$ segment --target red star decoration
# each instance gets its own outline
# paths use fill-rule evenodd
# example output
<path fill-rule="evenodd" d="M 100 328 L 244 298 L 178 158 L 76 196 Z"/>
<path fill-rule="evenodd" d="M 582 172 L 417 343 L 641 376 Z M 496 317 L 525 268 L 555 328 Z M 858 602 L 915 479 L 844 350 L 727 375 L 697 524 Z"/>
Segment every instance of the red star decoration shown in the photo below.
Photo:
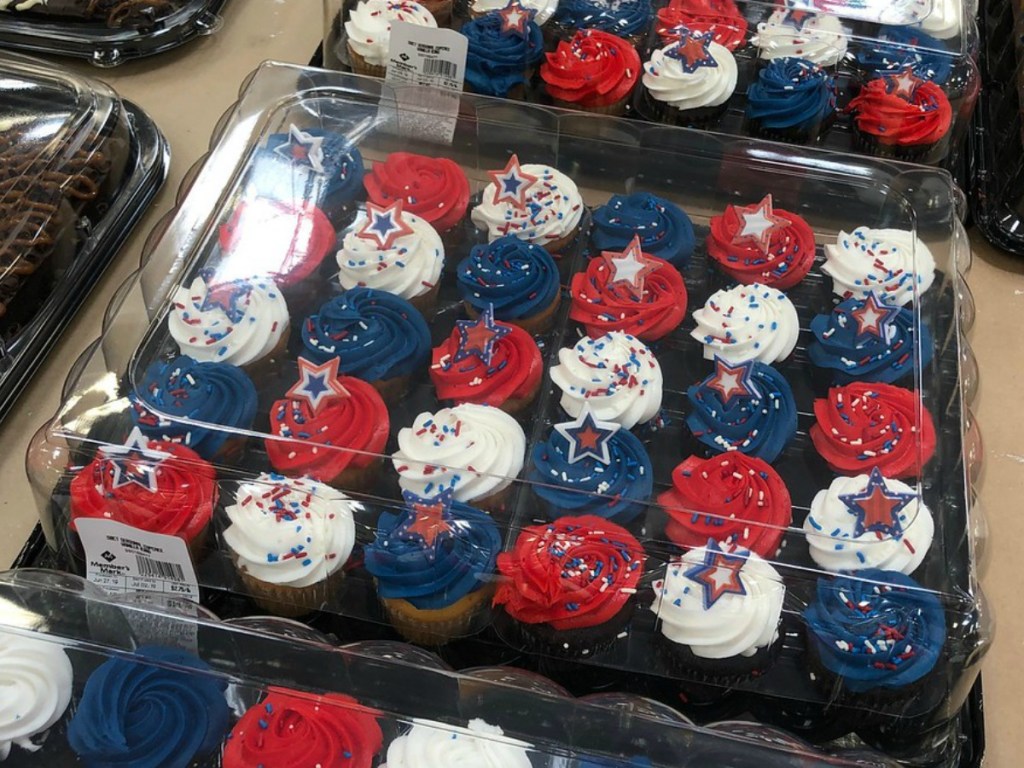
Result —
<path fill-rule="evenodd" d="M 840 499 L 857 518 L 854 534 L 859 537 L 869 532 L 875 532 L 880 539 L 883 535 L 894 537 L 902 537 L 903 529 L 900 520 L 900 511 L 918 497 L 913 493 L 903 493 L 890 489 L 878 468 L 873 467 L 864 491 L 859 493 L 839 495 Z"/>
<path fill-rule="evenodd" d="M 315 364 L 300 356 L 297 361 L 299 369 L 299 380 L 286 392 L 286 397 L 298 400 L 304 400 L 314 415 L 325 404 L 336 399 L 349 397 L 350 393 L 339 380 L 339 358 L 335 357 L 320 365 Z"/>
<path fill-rule="evenodd" d="M 858 309 L 851 310 L 850 315 L 857 321 L 857 336 L 861 337 L 870 335 L 879 338 L 884 338 L 886 329 L 899 310 L 895 307 L 891 307 L 879 302 L 874 293 L 870 293 Z"/>
<path fill-rule="evenodd" d="M 815 14 L 809 12 L 805 10 L 791 9 L 783 16 L 782 23 L 792 27 L 798 31 L 803 31 L 804 27 L 809 19 L 814 18 Z"/>
<path fill-rule="evenodd" d="M 747 361 L 734 366 L 722 359 L 715 357 L 715 373 L 705 381 L 707 387 L 716 391 L 720 394 L 723 405 L 728 405 L 734 397 L 753 397 L 757 395 L 752 385 L 752 379 L 753 361 Z"/>
<path fill-rule="evenodd" d="M 503 34 L 511 32 L 525 37 L 527 30 L 527 26 L 532 15 L 530 11 L 525 8 L 516 0 L 511 0 L 505 8 L 498 12 L 501 18 L 501 31 Z"/>
<path fill-rule="evenodd" d="M 356 233 L 358 237 L 375 241 L 378 247 L 383 250 L 387 250 L 393 247 L 395 240 L 403 236 L 413 234 L 414 230 L 405 220 L 403 214 L 403 202 L 401 198 L 397 198 L 386 207 L 370 202 L 366 204 L 366 220 L 362 227 Z"/>
<path fill-rule="evenodd" d="M 427 547 L 433 548 L 439 535 L 451 532 L 451 524 L 445 517 L 449 510 L 453 499 L 452 489 L 448 489 L 441 494 L 430 499 L 426 499 L 408 491 L 403 491 L 403 498 L 410 512 L 410 519 L 405 530 L 422 538 Z"/>
<path fill-rule="evenodd" d="M 490 365 L 498 341 L 513 331 L 511 326 L 504 323 L 499 323 L 494 319 L 493 306 L 489 304 L 477 320 L 457 320 L 456 325 L 456 331 L 459 336 L 459 342 L 452 362 L 459 362 L 475 355 L 484 365 Z"/>
<path fill-rule="evenodd" d="M 609 284 L 613 286 L 623 286 L 636 298 L 643 298 L 645 278 L 659 268 L 660 264 L 651 257 L 642 252 L 640 238 L 635 236 L 623 252 L 619 253 L 608 251 L 602 252 L 601 257 L 607 265 L 610 273 Z"/>
<path fill-rule="evenodd" d="M 687 570 L 684 575 L 702 586 L 705 610 L 709 610 L 725 594 L 746 595 L 746 590 L 739 573 L 747 561 L 748 551 L 740 550 L 730 553 L 724 552 L 714 540 L 708 540 L 703 562 Z"/>
<path fill-rule="evenodd" d="M 499 205 L 503 202 L 507 202 L 518 208 L 525 208 L 527 197 L 526 193 L 532 186 L 538 182 L 539 178 L 523 171 L 516 155 L 512 155 L 504 169 L 500 171 L 487 171 L 495 187 L 493 199 L 493 205 Z"/>
<path fill-rule="evenodd" d="M 692 73 L 702 67 L 718 67 L 717 62 L 710 52 L 710 47 L 713 37 L 713 32 L 696 33 L 685 27 L 678 27 L 679 41 L 666 51 L 666 55 L 680 61 L 685 72 Z"/>
<path fill-rule="evenodd" d="M 771 237 L 777 230 L 787 227 L 789 223 L 785 218 L 779 216 L 774 213 L 772 197 L 769 193 L 758 204 L 746 206 L 731 206 L 738 219 L 739 229 L 732 239 L 733 244 L 740 245 L 748 243 L 756 245 L 765 255 L 770 251 Z"/>

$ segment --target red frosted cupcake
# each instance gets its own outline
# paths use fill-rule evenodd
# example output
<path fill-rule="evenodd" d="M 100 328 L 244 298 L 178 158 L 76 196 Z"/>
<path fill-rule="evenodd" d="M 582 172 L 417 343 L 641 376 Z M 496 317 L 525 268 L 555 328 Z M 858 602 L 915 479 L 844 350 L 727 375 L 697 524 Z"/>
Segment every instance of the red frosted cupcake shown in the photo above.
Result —
<path fill-rule="evenodd" d="M 930 413 L 924 408 L 916 391 L 882 383 L 855 382 L 846 386 L 830 388 L 828 397 L 814 401 L 816 422 L 808 432 L 815 447 L 834 472 L 851 476 L 869 473 L 876 466 L 884 476 L 891 478 L 917 477 L 936 450 L 936 433 Z"/>
<path fill-rule="evenodd" d="M 535 340 L 520 327 L 496 321 L 490 304 L 476 320 L 459 320 L 450 337 L 433 350 L 430 374 L 440 400 L 450 400 L 456 404 L 467 403 L 495 406 L 510 414 L 518 413 L 533 401 L 539 388 L 543 370 L 541 354 Z"/>
<path fill-rule="evenodd" d="M 596 339 L 611 331 L 624 331 L 646 342 L 657 340 L 674 330 L 686 316 L 687 294 L 683 278 L 669 262 L 640 252 L 640 240 L 636 236 L 623 253 L 603 252 L 601 256 L 590 260 L 585 271 L 574 275 L 571 282 L 572 307 L 570 317 L 586 326 L 587 334 Z"/>
<path fill-rule="evenodd" d="M 777 554 L 784 531 L 792 522 L 792 506 L 789 491 L 775 470 L 763 460 L 735 451 L 707 459 L 691 456 L 676 467 L 672 474 L 672 488 L 659 495 L 658 502 L 669 518 L 665 531 L 668 538 L 685 549 L 706 546 L 709 540 L 737 545 L 770 560 Z"/>
<path fill-rule="evenodd" d="M 854 114 L 854 121 L 861 143 L 876 154 L 914 161 L 924 159 L 949 135 L 952 119 L 952 109 L 946 94 L 934 82 L 920 79 L 908 70 L 896 75 L 870 80 L 846 108 Z"/>
<path fill-rule="evenodd" d="M 465 217 L 470 193 L 468 180 L 459 165 L 447 158 L 436 158 L 405 152 L 393 152 L 384 160 L 375 163 L 363 180 L 369 201 L 385 208 L 400 198 L 403 203 L 403 210 L 414 214 L 431 224 L 436 231 L 444 236 L 457 227 Z"/>
<path fill-rule="evenodd" d="M 382 462 L 381 455 L 389 434 L 389 415 L 381 396 L 371 384 L 356 378 L 338 375 L 339 358 L 332 358 L 319 366 L 301 357 L 298 359 L 299 379 L 287 392 L 285 399 L 276 401 L 270 411 L 270 428 L 273 436 L 265 440 L 268 458 L 275 471 L 294 477 L 309 477 L 344 490 L 359 490 L 371 483 Z"/>
<path fill-rule="evenodd" d="M 805 277 L 812 267 L 815 256 L 814 234 L 809 225 L 798 215 L 773 207 L 770 193 L 757 204 L 745 206 L 728 205 L 724 213 L 711 219 L 707 245 L 709 254 L 725 274 L 743 285 L 757 283 L 781 290 L 789 289 Z"/>
<path fill-rule="evenodd" d="M 684 27 L 698 34 L 711 33 L 713 41 L 732 51 L 744 44 L 748 26 L 747 21 L 732 0 L 670 0 L 669 4 L 657 11 L 657 31 L 663 47 L 679 41 L 679 28 Z"/>
<path fill-rule="evenodd" d="M 642 71 L 639 55 L 633 45 L 624 39 L 596 29 L 583 29 L 577 31 L 570 42 L 560 41 L 555 51 L 546 54 L 546 62 L 541 66 L 540 75 L 556 105 L 597 113 L 619 115 L 624 113 L 629 96 L 636 84 Z"/>

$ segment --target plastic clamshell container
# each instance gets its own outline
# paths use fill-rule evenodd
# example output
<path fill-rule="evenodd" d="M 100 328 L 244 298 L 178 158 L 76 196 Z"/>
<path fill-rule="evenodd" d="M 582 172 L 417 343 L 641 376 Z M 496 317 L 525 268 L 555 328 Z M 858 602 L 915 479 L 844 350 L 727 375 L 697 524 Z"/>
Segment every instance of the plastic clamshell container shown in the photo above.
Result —
<path fill-rule="evenodd" d="M 47 64 L 7 53 L 0 57 L 5 109 L 0 121 L 0 413 L 5 412 L 88 294 L 164 180 L 169 154 L 163 137 L 146 115 L 101 83 L 57 70 Z"/>
<path fill-rule="evenodd" d="M 975 573 L 970 474 L 964 447 L 967 412 L 961 385 L 962 306 L 958 266 L 967 263 L 957 190 L 945 171 L 463 95 L 448 124 L 416 87 L 393 90 L 374 79 L 268 62 L 249 81 L 198 175 L 138 276 L 118 293 L 101 339 L 83 355 L 67 380 L 62 409 L 39 433 L 26 459 L 46 538 L 62 568 L 81 569 L 83 554 L 70 517 L 115 508 L 126 482 L 132 497 L 183 493 L 193 514 L 149 517 L 153 528 L 182 535 L 192 548 L 200 585 L 220 595 L 247 596 L 283 615 L 321 614 L 375 635 L 390 624 L 423 643 L 472 641 L 494 653 L 530 658 L 559 682 L 597 689 L 616 686 L 713 707 L 736 696 L 767 717 L 820 739 L 853 733 L 882 746 L 929 738 L 951 722 L 970 689 L 991 636 L 991 623 Z M 653 486 L 611 538 L 628 545 L 609 552 L 600 520 L 591 569 L 569 575 L 598 607 L 610 590 L 624 607 L 599 626 L 612 634 L 540 632 L 488 598 L 516 584 L 507 563 L 530 551 L 517 543 L 525 531 L 567 511 L 543 492 L 552 485 L 533 471 L 557 425 L 572 422 L 550 371 L 587 333 L 569 315 L 573 302 L 564 289 L 550 329 L 533 336 L 543 365 L 534 403 L 514 418 L 487 406 L 483 418 L 502 422 L 487 437 L 435 457 L 408 448 L 444 414 L 425 361 L 386 405 L 365 383 L 346 379 L 352 391 L 333 401 L 380 403 L 329 423 L 352 437 L 348 448 L 308 441 L 301 422 L 316 413 L 282 401 L 298 381 L 303 332 L 321 305 L 339 294 L 337 249 L 366 222 L 352 146 L 367 171 L 398 150 L 454 161 L 469 180 L 470 206 L 478 204 L 490 171 L 503 169 L 514 152 L 522 163 L 546 163 L 572 178 L 582 197 L 580 229 L 553 263 L 564 284 L 590 263 L 590 215 L 614 195 L 648 191 L 686 210 L 696 233 L 696 248 L 682 272 L 689 308 L 677 329 L 642 349 L 660 363 L 662 400 L 631 432 L 649 458 Z M 892 395 L 910 403 L 900 417 L 905 494 L 924 503 L 859 548 L 865 561 L 890 562 L 913 573 L 895 592 L 921 602 L 921 608 L 894 607 L 906 622 L 889 640 L 912 631 L 933 663 L 909 696 L 885 698 L 842 673 L 829 677 L 812 667 L 808 610 L 834 594 L 840 577 L 870 605 L 894 574 L 838 576 L 816 563 L 808 548 L 845 550 L 837 533 L 805 524 L 817 496 L 836 480 L 809 436 L 829 393 L 830 376 L 809 362 L 810 320 L 835 308 L 832 279 L 821 271 L 824 247 L 840 244 L 858 227 L 904 231 L 908 273 L 935 262 L 934 280 L 906 304 L 915 334 L 907 370 Z M 753 205 L 770 193 L 777 208 L 797 213 L 813 231 L 816 257 L 808 276 L 787 292 L 800 326 L 795 350 L 775 365 L 793 391 L 797 430 L 772 465 L 756 465 L 779 516 L 725 511 L 732 494 L 721 490 L 715 510 L 671 496 L 685 462 L 737 458 L 705 448 L 688 429 L 688 390 L 714 372 L 689 314 L 731 284 L 703 245 L 711 222 L 731 205 Z M 680 660 L 666 641 L 654 583 L 701 563 L 677 564 L 685 548 L 700 548 L 720 525 L 731 539 L 763 547 L 772 593 L 781 596 L 780 622 L 754 675 L 701 659 Z M 463 534 L 455 563 L 472 562 L 476 581 L 451 621 L 435 624 L 447 585 L 420 615 L 377 593 L 389 566 L 367 571 L 367 554 L 395 523 L 416 526 L 405 540 L 426 541 L 454 530 L 432 502 L 436 480 L 454 485 L 456 499 L 488 508 L 489 519 L 455 504 Z M 169 363 L 186 346 L 239 351 L 216 327 L 190 335 L 186 328 L 215 302 L 243 329 L 261 323 L 263 362 L 246 369 L 257 394 L 235 384 L 212 397 L 218 420 L 256 403 L 250 426 L 227 428 L 195 416 L 186 390 L 195 383 Z M 473 226 L 468 214 L 448 233 L 435 306 L 423 312 L 432 348 L 446 342 L 466 316 L 455 268 L 487 236 Z M 245 535 L 232 516 L 261 498 L 301 536 L 290 545 Z M 273 508 L 282 482 L 266 474 L 275 468 L 339 483 L 351 500 L 328 502 L 335 491 L 306 484 L 292 511 Z M 333 543 L 306 541 L 299 516 L 322 501 L 354 524 Z M 150 434 L 186 441 L 208 458 L 144 442 L 124 448 L 136 425 Z M 279 561 L 317 570 L 315 581 L 268 575 Z M 866 496 L 899 488 L 884 478 L 870 487 L 867 469 L 856 474 Z M 163 390 L 176 413 L 132 405 Z M 592 514 L 622 501 L 597 488 L 588 503 Z M 257 293 L 270 306 L 249 321 L 241 310 Z M 280 425 L 296 406 L 302 416 L 284 437 Z M 146 504 L 134 504 L 127 518 L 147 519 Z M 172 338 L 167 321 L 173 314 L 185 322 Z M 552 600 L 553 610 L 572 613 L 581 607 Z M 205 281 L 222 289 L 192 298 Z M 500 545 L 503 575 L 494 569 L 493 550 Z M 436 429 L 461 433 L 462 418 Z M 290 332 L 280 332 L 282 295 Z M 240 292 L 234 279 L 263 281 Z M 594 578 L 606 567 L 613 590 Z M 491 469 L 506 460 L 515 477 Z M 688 522 L 698 534 L 681 544 Z M 959 749 L 948 738 L 937 749 Z M 403 486 L 421 499 L 403 499 Z M 439 124 L 452 130 L 438 141 Z"/>

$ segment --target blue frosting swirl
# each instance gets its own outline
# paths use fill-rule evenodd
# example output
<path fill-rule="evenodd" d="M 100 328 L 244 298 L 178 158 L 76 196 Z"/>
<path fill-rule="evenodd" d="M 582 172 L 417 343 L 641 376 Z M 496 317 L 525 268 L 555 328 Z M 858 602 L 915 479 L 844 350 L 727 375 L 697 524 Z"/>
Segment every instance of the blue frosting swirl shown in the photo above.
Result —
<path fill-rule="evenodd" d="M 501 549 L 501 536 L 497 526 L 487 513 L 455 501 L 440 516 L 445 527 L 435 533 L 432 545 L 422 534 L 409 530 L 417 521 L 417 511 L 407 508 L 398 513 L 383 512 L 379 518 L 374 542 L 365 548 L 365 567 L 377 580 L 378 595 L 385 599 L 405 599 L 418 609 L 435 610 L 450 605 L 484 586 L 495 569 L 497 555 Z"/>
<path fill-rule="evenodd" d="M 178 649 L 151 646 L 138 648 L 136 653 L 152 662 L 197 670 L 194 674 L 121 658 L 110 658 L 90 675 L 67 734 L 70 747 L 91 768 L 187 768 L 195 758 L 208 754 L 218 747 L 228 727 L 229 711 L 225 698 L 226 683 L 207 674 L 211 668 L 199 658 Z"/>
<path fill-rule="evenodd" d="M 203 458 L 211 459 L 233 435 L 232 429 L 250 429 L 257 411 L 257 391 L 252 381 L 241 368 L 226 363 L 197 361 L 185 354 L 166 362 L 156 361 L 147 368 L 141 381 L 129 396 L 132 420 L 147 437 L 181 443 L 191 448 Z"/>
<path fill-rule="evenodd" d="M 480 313 L 493 304 L 496 319 L 506 321 L 530 317 L 549 307 L 555 299 L 560 287 L 558 269 L 552 256 L 541 246 L 507 235 L 485 245 L 474 246 L 467 257 L 460 262 L 457 271 L 458 288 L 462 298 Z"/>
<path fill-rule="evenodd" d="M 833 370 L 835 381 L 841 384 L 857 381 L 893 383 L 914 371 L 915 325 L 913 312 L 907 308 L 889 309 L 896 313 L 886 325 L 885 337 L 858 333 L 858 321 L 852 313 L 862 308 L 867 303 L 863 299 L 852 298 L 839 303 L 830 314 L 817 315 L 809 325 L 816 339 L 808 346 L 808 356 L 816 366 Z M 925 366 L 931 361 L 933 344 L 931 334 L 926 325 L 920 324 L 921 366 Z"/>
<path fill-rule="evenodd" d="M 303 323 L 301 333 L 305 357 L 320 364 L 336 357 L 340 359 L 339 369 L 342 373 L 369 381 L 376 381 L 410 374 L 428 361 L 431 347 L 430 331 L 421 313 L 405 299 L 385 291 L 356 287 L 330 299 Z"/>
<path fill-rule="evenodd" d="M 576 29 L 596 29 L 623 37 L 645 32 L 652 18 L 652 8 L 650 0 L 560 0 L 558 7 L 553 19 L 557 24 Z"/>
<path fill-rule="evenodd" d="M 528 478 L 534 483 L 533 490 L 546 504 L 548 516 L 553 520 L 566 515 L 592 514 L 617 522 L 630 522 L 642 511 L 653 490 L 653 473 L 651 461 L 640 440 L 626 429 L 619 429 L 608 441 L 610 462 L 607 466 L 590 456 L 568 463 L 569 441 L 559 432 L 552 430 L 547 439 L 534 447 Z"/>
<path fill-rule="evenodd" d="M 342 203 L 357 199 L 363 192 L 364 165 L 359 150 L 344 136 L 320 129 L 311 128 L 302 132 L 320 140 L 323 172 L 318 172 L 303 157 L 289 158 L 287 150 L 288 144 L 297 144 L 290 133 L 270 134 L 264 147 L 257 150 L 248 180 L 255 188 L 256 195 L 284 201 L 310 201 L 322 206 L 326 202 Z"/>
<path fill-rule="evenodd" d="M 593 229 L 591 237 L 597 252 L 606 251 L 622 252 L 634 237 L 639 235 L 643 252 L 667 261 L 681 270 L 687 266 L 695 246 L 695 237 L 692 222 L 683 210 L 669 201 L 646 192 L 636 192 L 629 195 L 615 195 L 604 205 L 596 209 L 593 214 Z"/>
<path fill-rule="evenodd" d="M 918 681 L 934 668 L 940 657 L 946 636 L 944 611 L 936 596 L 902 573 L 865 568 L 854 575 L 821 578 L 817 583 L 816 599 L 804 613 L 809 638 L 825 668 L 842 679 L 847 690 L 858 693 L 880 688 L 899 688 Z"/>
<path fill-rule="evenodd" d="M 855 54 L 858 65 L 870 79 L 896 74 L 910 66 L 918 77 L 930 80 L 940 85 L 948 81 L 953 65 L 953 56 L 941 41 L 919 30 L 905 26 L 883 27 L 876 41 L 863 45 Z"/>
<path fill-rule="evenodd" d="M 763 128 L 778 130 L 792 128 L 808 131 L 813 129 L 836 110 L 836 93 L 834 80 L 827 72 L 810 61 L 792 57 L 782 57 L 771 61 L 761 69 L 756 80 L 749 85 L 747 93 L 747 117 L 760 123 Z"/>
<path fill-rule="evenodd" d="M 460 32 L 468 39 L 468 49 L 466 63 L 466 80 L 475 93 L 503 97 L 513 88 L 525 82 L 524 73 L 538 62 L 544 54 L 543 36 L 539 26 L 531 20 L 527 22 L 525 36 L 514 32 L 502 32 L 502 17 L 497 13 L 489 13 L 463 24 Z"/>
<path fill-rule="evenodd" d="M 780 455 L 797 430 L 797 409 L 792 391 L 786 379 L 774 368 L 758 361 L 752 361 L 750 376 L 750 388 L 756 395 L 734 395 L 727 405 L 719 390 L 708 385 L 716 378 L 714 374 L 688 389 L 687 394 L 691 410 L 686 419 L 689 429 L 700 442 L 718 452 L 737 450 L 770 463 Z"/>

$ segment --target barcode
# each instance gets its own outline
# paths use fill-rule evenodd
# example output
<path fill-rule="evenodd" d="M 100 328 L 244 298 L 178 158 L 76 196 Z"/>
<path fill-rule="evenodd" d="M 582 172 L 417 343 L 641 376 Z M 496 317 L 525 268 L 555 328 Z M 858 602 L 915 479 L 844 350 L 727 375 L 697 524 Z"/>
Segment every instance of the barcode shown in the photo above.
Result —
<path fill-rule="evenodd" d="M 181 566 L 176 563 L 156 560 L 136 554 L 136 558 L 139 575 L 145 578 L 155 578 L 178 581 L 185 581 L 185 575 Z"/>
<path fill-rule="evenodd" d="M 423 61 L 424 74 L 430 76 L 439 75 L 443 77 L 454 79 L 457 78 L 458 66 L 453 62 L 442 59 L 427 59 Z"/>

